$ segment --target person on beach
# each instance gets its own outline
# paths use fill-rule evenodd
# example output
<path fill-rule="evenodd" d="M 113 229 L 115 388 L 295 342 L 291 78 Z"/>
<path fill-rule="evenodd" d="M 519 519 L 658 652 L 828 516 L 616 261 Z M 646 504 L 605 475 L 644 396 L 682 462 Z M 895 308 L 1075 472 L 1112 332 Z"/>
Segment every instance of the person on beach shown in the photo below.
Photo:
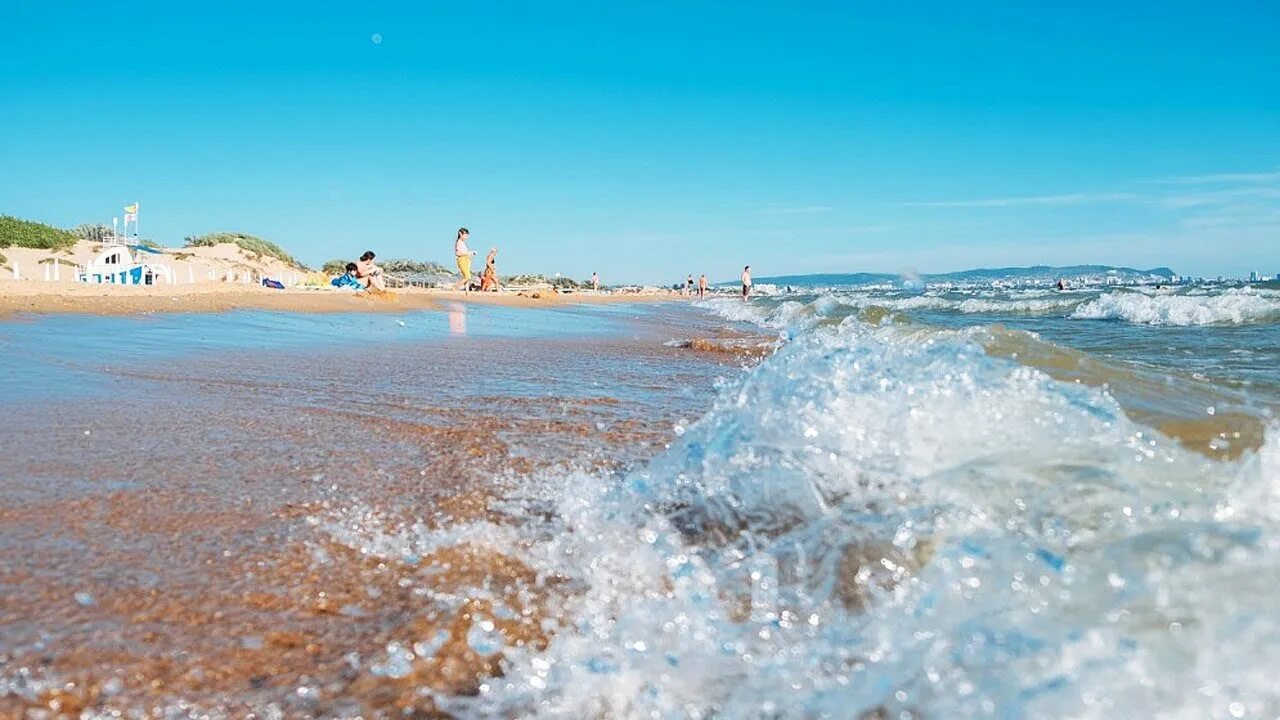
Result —
<path fill-rule="evenodd" d="M 356 277 L 360 279 L 366 287 L 385 292 L 386 286 L 382 268 L 373 263 L 376 254 L 372 251 L 367 251 L 360 256 L 356 266 Z"/>
<path fill-rule="evenodd" d="M 366 283 L 362 282 L 358 277 L 358 267 L 356 263 L 347 263 L 345 267 L 345 273 L 331 280 L 331 285 L 336 288 L 362 291 L 366 289 Z"/>
<path fill-rule="evenodd" d="M 744 267 L 744 269 L 741 275 L 742 291 L 743 300 L 746 301 L 749 297 L 752 285 L 750 266 L 749 265 Z"/>
<path fill-rule="evenodd" d="M 496 247 L 492 247 L 486 258 L 485 268 L 482 273 L 480 291 L 497 291 L 501 289 L 496 271 L 496 257 L 498 250 Z"/>
<path fill-rule="evenodd" d="M 705 273 L 700 275 L 698 282 L 698 298 L 705 298 L 708 287 L 708 282 Z"/>
<path fill-rule="evenodd" d="M 597 273 L 593 271 L 591 278 L 591 283 L 593 291 L 598 292 L 600 287 L 599 278 Z"/>
<path fill-rule="evenodd" d="M 455 255 L 458 268 L 462 277 L 459 282 L 455 285 L 455 289 L 461 289 L 465 292 L 470 291 L 471 277 L 471 269 L 472 259 L 476 253 L 468 248 L 466 242 L 469 237 L 469 230 L 463 227 L 458 230 L 455 242 Z"/>

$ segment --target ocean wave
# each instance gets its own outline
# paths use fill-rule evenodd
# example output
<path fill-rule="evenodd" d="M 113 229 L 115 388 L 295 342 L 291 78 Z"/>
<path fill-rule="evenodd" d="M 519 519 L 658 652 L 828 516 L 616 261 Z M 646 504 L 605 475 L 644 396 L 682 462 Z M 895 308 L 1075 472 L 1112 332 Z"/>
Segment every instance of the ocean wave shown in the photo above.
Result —
<path fill-rule="evenodd" d="M 1136 324 L 1186 326 L 1197 326 L 1221 324 L 1247 324 L 1280 321 L 1280 295 L 1248 288 L 1232 288 L 1217 294 L 1151 294 L 1136 292 L 1114 292 L 1103 295 L 1076 308 L 1070 317 L 1076 319 L 1118 320 Z"/>
<path fill-rule="evenodd" d="M 558 610 L 567 623 L 542 650 L 510 648 L 501 680 L 475 698 L 450 700 L 462 714 L 591 717 L 856 717 L 860 716 L 1175 717 L 1275 716 L 1280 697 L 1267 669 L 1280 666 L 1280 627 L 1269 600 L 1280 575 L 1280 446 L 1274 429 L 1262 450 L 1234 463 L 1214 463 L 1129 420 L 1109 395 L 986 354 L 961 336 L 850 321 L 805 332 L 740 379 L 723 385 L 711 409 L 645 469 L 617 479 L 578 474 L 541 479 L 513 516 L 542 518 L 521 529 L 525 559 L 545 577 L 568 578 L 575 589 Z"/>
<path fill-rule="evenodd" d="M 822 294 L 807 303 L 799 300 L 742 302 L 738 300 L 716 299 L 702 303 L 722 318 L 737 322 L 747 322 L 778 330 L 810 327 L 820 319 L 842 316 L 841 308 L 860 310 L 879 308 L 892 312 L 935 311 L 969 314 L 1001 314 L 1026 315 L 1065 314 L 1089 298 L 1076 295 L 1049 295 L 1041 294 L 1010 297 L 947 297 L 929 294 L 904 296 L 863 293 Z"/>

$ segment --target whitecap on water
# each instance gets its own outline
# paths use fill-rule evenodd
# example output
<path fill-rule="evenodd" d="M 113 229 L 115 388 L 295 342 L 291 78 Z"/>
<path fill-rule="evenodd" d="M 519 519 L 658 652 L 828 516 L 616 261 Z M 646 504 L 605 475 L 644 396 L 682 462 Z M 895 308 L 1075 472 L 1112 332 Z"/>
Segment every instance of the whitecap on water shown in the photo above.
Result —
<path fill-rule="evenodd" d="M 1263 450 L 1231 465 L 1210 461 L 1127 419 L 1113 400 L 1098 390 L 1057 383 L 1038 371 L 988 356 L 960 339 L 848 324 L 803 335 L 736 382 L 727 383 L 713 409 L 646 469 L 617 482 L 580 475 L 544 478 L 529 488 L 547 507 L 522 558 L 542 574 L 573 578 L 580 591 L 565 599 L 558 612 L 570 621 L 543 652 L 508 653 L 504 681 L 480 698 L 457 701 L 467 713 L 629 717 L 1003 716 L 1008 717 L 1227 717 L 1235 706 L 1260 717 L 1280 712 L 1280 698 L 1267 669 L 1280 667 L 1280 625 L 1269 603 L 1280 577 L 1280 546 L 1274 513 L 1279 447 L 1274 431 Z"/>

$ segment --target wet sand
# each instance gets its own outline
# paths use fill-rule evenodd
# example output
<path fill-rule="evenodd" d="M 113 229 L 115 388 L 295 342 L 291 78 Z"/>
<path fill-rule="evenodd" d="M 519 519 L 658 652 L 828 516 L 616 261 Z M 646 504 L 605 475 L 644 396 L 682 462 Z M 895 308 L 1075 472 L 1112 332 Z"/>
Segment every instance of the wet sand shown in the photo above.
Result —
<path fill-rule="evenodd" d="M 710 395 L 715 377 L 733 371 L 741 359 L 736 352 L 702 352 L 662 342 L 675 330 L 662 318 L 650 318 L 627 337 L 513 339 L 454 337 L 393 345 L 380 352 L 208 351 L 176 361 L 78 358 L 76 372 L 87 372 L 103 390 L 10 407 L 23 418 L 0 435 L 0 551 L 9 559 L 0 572 L 0 717 L 47 710 L 59 718 L 81 713 L 181 708 L 231 717 L 442 716 L 441 701 L 473 694 L 499 673 L 502 650 L 476 640 L 476 633 L 498 633 L 506 648 L 541 647 L 563 621 L 553 609 L 572 588 L 523 564 L 514 548 L 468 541 L 436 543 L 417 556 L 389 560 L 346 538 L 376 539 L 380 528 L 416 528 L 427 535 L 476 522 L 515 523 L 502 504 L 531 475 L 581 469 L 603 478 L 655 455 Z"/>
<path fill-rule="evenodd" d="M 689 300 L 682 296 L 669 292 L 650 293 L 598 294 L 589 292 L 557 293 L 546 290 L 492 293 L 485 293 L 427 289 L 407 289 L 378 293 L 356 293 L 325 288 L 276 290 L 254 286 L 229 283 L 143 287 L 133 286 L 62 284 L 8 281 L 0 283 L 0 317 L 16 313 L 80 313 L 110 315 L 183 312 L 220 312 L 238 309 L 256 309 L 298 312 L 396 312 L 439 309 L 443 300 L 509 307 L 546 307 L 570 304 L 605 304 Z"/>

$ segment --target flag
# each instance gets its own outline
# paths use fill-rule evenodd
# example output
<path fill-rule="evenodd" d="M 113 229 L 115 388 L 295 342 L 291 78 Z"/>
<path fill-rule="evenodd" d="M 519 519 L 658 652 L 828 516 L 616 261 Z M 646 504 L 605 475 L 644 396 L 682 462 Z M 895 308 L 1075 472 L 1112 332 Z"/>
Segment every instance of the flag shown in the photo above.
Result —
<path fill-rule="evenodd" d="M 129 212 L 124 215 L 124 223 L 135 222 L 136 224 L 137 218 L 137 212 Z"/>
<path fill-rule="evenodd" d="M 138 204 L 136 201 L 134 204 L 128 205 L 123 208 L 124 212 L 127 213 L 136 215 L 138 211 Z"/>

